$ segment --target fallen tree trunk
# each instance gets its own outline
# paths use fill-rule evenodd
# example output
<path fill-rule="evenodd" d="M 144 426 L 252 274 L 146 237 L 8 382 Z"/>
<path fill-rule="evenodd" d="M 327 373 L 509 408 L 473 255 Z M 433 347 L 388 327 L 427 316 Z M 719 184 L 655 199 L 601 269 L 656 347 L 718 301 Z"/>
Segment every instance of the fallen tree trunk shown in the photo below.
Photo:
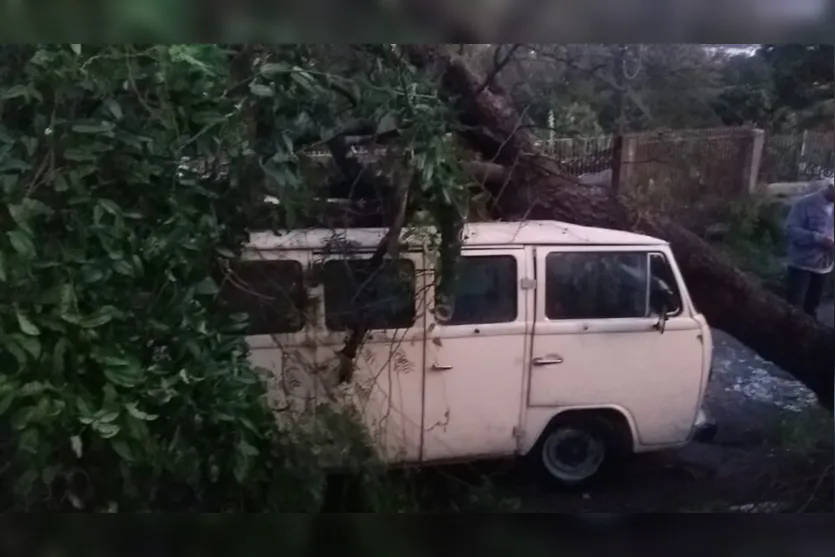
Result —
<path fill-rule="evenodd" d="M 697 236 L 664 216 L 644 212 L 630 206 L 606 189 L 580 185 L 562 173 L 558 163 L 541 154 L 534 144 L 535 137 L 506 98 L 483 87 L 483 78 L 477 75 L 459 58 L 439 45 L 406 45 L 404 50 L 416 66 L 439 74 L 444 92 L 459 110 L 464 139 L 485 158 L 505 168 L 508 175 L 492 192 L 496 199 L 496 216 L 505 220 L 553 219 L 585 225 L 625 229 L 661 238 L 670 242 L 695 304 L 712 326 L 726 331 L 767 360 L 774 362 L 814 392 L 822 406 L 832 413 L 835 387 L 835 348 L 832 329 L 825 327 L 761 286 Z"/>

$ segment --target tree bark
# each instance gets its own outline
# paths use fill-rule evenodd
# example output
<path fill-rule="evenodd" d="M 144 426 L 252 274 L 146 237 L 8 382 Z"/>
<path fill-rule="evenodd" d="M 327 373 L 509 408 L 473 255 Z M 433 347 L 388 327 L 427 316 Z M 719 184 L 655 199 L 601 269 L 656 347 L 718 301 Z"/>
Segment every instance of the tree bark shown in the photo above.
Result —
<path fill-rule="evenodd" d="M 767 360 L 774 362 L 814 392 L 822 406 L 832 413 L 835 387 L 835 346 L 832 329 L 824 326 L 764 288 L 752 277 L 747 276 L 699 237 L 662 215 L 650 214 L 629 206 L 607 189 L 576 185 L 576 181 L 562 173 L 558 163 L 542 155 L 535 146 L 534 136 L 507 98 L 479 88 L 483 79 L 468 68 L 465 62 L 439 45 L 408 45 L 403 48 L 416 66 L 439 74 L 444 93 L 458 109 L 464 129 L 462 136 L 484 157 L 504 167 L 511 173 L 509 186 L 495 190 L 497 217 L 505 220 L 552 219 L 584 225 L 630 230 L 667 240 L 671 245 L 695 304 L 713 327 L 726 331 Z"/>

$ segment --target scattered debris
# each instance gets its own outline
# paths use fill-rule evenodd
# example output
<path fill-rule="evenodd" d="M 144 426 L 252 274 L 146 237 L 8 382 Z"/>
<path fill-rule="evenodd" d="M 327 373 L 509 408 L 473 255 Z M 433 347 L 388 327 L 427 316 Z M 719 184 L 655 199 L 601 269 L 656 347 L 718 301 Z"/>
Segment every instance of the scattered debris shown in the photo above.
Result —
<path fill-rule="evenodd" d="M 728 507 L 727 511 L 730 512 L 753 513 L 778 513 L 787 511 L 790 507 L 789 504 L 782 502 L 760 502 L 758 503 L 751 503 Z"/>

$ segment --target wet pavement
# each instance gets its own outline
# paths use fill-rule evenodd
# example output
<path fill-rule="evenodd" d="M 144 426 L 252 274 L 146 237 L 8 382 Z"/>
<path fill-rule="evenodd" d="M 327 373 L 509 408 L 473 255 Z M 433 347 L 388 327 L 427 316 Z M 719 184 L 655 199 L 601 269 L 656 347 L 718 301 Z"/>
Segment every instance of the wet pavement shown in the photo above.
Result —
<path fill-rule="evenodd" d="M 797 380 L 774 364 L 763 359 L 734 338 L 721 331 L 714 330 L 714 352 L 713 363 L 714 375 L 705 397 L 707 407 L 721 427 L 717 442 L 742 442 L 762 429 L 761 424 L 786 411 L 799 413 L 816 405 L 815 396 Z M 830 300 L 820 309 L 820 320 L 832 327 L 835 307 Z"/>

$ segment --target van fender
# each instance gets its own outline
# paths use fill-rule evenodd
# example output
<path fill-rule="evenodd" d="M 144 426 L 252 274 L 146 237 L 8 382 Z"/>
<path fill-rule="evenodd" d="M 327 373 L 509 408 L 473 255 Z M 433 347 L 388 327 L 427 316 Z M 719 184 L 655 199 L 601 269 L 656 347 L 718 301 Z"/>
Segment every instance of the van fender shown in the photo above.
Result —
<path fill-rule="evenodd" d="M 628 428 L 629 441 L 628 445 L 632 452 L 641 452 L 641 447 L 634 418 L 628 410 L 621 406 L 612 404 L 610 405 L 589 405 L 569 406 L 556 408 L 552 407 L 527 407 L 525 414 L 524 427 L 521 432 L 519 450 L 520 455 L 527 455 L 532 451 L 543 434 L 555 418 L 569 414 L 600 415 L 607 418 L 615 424 L 623 426 L 625 435 Z"/>

